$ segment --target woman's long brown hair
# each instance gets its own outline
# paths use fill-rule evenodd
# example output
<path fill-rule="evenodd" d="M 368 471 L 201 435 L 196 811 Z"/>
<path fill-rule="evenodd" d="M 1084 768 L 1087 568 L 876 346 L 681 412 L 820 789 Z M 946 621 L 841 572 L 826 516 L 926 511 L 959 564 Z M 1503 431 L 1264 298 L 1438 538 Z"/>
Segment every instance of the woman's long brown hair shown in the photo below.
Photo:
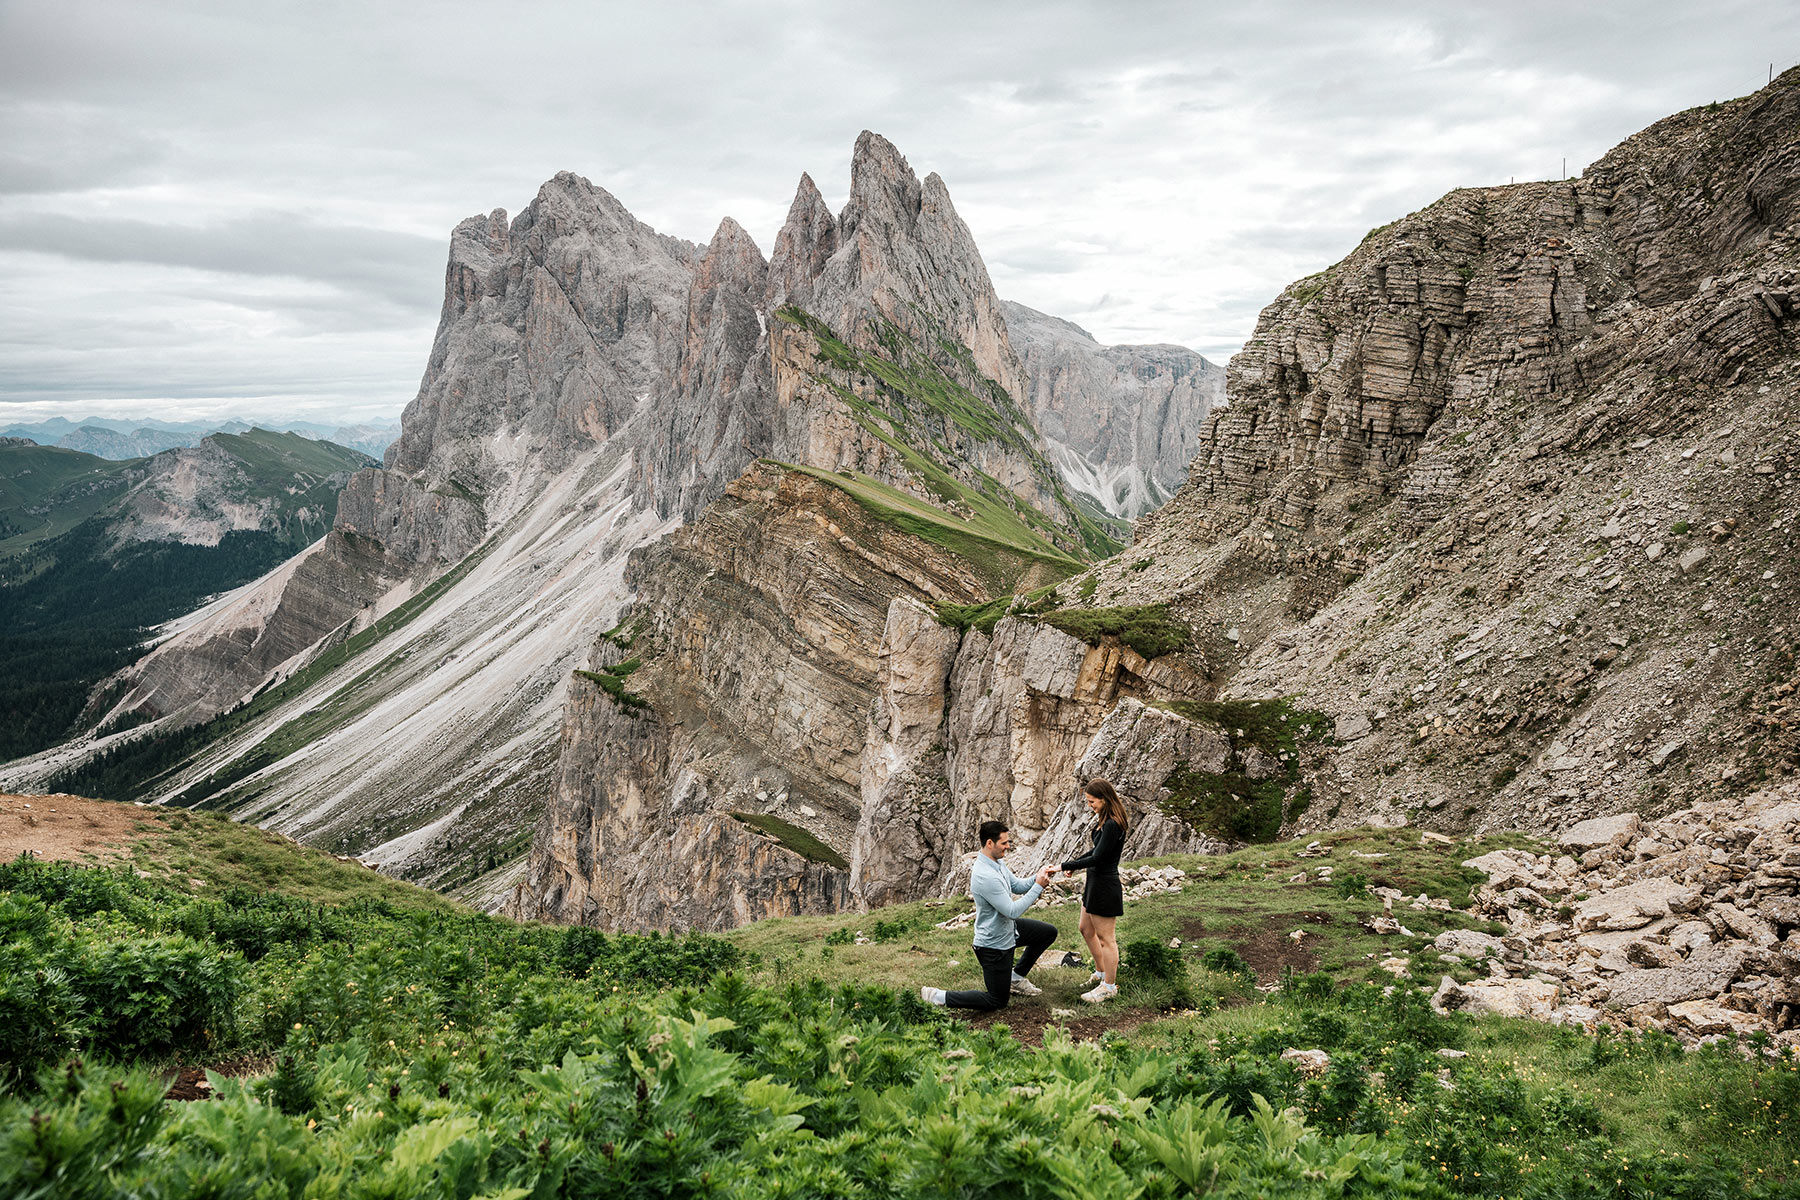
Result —
<path fill-rule="evenodd" d="M 1084 784 L 1083 794 L 1101 799 L 1105 805 L 1100 817 L 1101 824 L 1110 819 L 1118 824 L 1122 834 L 1128 830 L 1128 817 L 1124 806 L 1114 787 L 1106 779 L 1093 779 Z"/>

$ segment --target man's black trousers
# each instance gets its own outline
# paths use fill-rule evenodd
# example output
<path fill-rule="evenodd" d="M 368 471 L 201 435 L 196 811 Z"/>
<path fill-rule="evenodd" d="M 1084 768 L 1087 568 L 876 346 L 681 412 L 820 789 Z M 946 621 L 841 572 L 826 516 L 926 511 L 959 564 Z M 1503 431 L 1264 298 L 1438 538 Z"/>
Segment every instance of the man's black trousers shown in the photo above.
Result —
<path fill-rule="evenodd" d="M 949 1007 L 985 1010 L 1004 1008 L 1010 1000 L 1013 972 L 1025 977 L 1056 936 L 1056 928 L 1049 922 L 1021 917 L 1016 923 L 1018 942 L 1014 949 L 975 947 L 974 952 L 982 967 L 985 990 L 948 991 L 945 1003 Z M 1023 952 L 1014 968 L 1015 950 Z"/>

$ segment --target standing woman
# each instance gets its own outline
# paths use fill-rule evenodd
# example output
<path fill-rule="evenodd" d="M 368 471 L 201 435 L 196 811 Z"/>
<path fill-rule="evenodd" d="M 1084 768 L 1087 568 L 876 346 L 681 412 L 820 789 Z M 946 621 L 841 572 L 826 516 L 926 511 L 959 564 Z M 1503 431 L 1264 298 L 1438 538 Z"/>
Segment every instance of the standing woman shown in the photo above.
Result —
<path fill-rule="evenodd" d="M 1094 844 L 1090 853 L 1062 864 L 1063 871 L 1087 870 L 1081 904 L 1080 929 L 1097 969 L 1087 982 L 1096 985 L 1080 997 L 1085 1001 L 1098 1004 L 1117 996 L 1116 980 L 1119 954 L 1116 936 L 1116 921 L 1123 912 L 1123 890 L 1118 867 L 1129 819 L 1113 786 L 1105 779 L 1094 779 L 1083 787 L 1083 798 L 1098 822 L 1093 835 Z"/>

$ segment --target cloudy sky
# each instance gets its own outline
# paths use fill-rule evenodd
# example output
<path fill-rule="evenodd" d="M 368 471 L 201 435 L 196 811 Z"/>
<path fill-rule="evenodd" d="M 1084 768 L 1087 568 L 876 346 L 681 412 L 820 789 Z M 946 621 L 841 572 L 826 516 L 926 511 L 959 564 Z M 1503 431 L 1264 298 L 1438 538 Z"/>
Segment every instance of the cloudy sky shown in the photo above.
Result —
<path fill-rule="evenodd" d="M 889 136 L 920 172 L 939 171 L 980 244 L 1001 295 L 1079 322 L 1105 342 L 1178 341 L 1223 361 L 1244 342 L 1261 307 L 1290 282 L 1352 250 L 1364 232 L 1458 187 L 1575 173 L 1624 137 L 1668 112 L 1753 91 L 1800 54 L 1800 7 L 1737 0 L 1461 4 L 1041 2 L 566 3 L 181 3 L 174 0 L 0 0 L 0 421 L 92 415 L 362 419 L 394 417 L 416 390 L 437 318 L 448 232 L 459 218 L 501 206 L 515 213 L 556 170 L 583 173 L 661 231 L 702 242 L 731 214 L 768 250 L 803 169 L 837 206 L 847 193 L 849 149 L 863 127 Z"/>

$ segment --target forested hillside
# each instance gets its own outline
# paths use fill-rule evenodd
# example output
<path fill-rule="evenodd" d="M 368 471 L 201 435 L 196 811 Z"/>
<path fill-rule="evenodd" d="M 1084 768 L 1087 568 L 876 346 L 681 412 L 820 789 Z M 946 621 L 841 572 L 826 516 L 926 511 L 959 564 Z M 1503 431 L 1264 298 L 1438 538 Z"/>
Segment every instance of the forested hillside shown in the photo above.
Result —
<path fill-rule="evenodd" d="M 87 718 L 103 717 L 111 702 L 91 694 L 97 682 L 134 660 L 151 628 L 196 607 L 201 600 L 264 574 L 329 529 L 343 481 L 371 460 L 355 451 L 293 435 L 256 430 L 212 436 L 200 447 L 119 463 L 68 450 L 15 443 L 0 447 L 0 636 L 0 762 L 33 752 L 67 737 Z"/>

